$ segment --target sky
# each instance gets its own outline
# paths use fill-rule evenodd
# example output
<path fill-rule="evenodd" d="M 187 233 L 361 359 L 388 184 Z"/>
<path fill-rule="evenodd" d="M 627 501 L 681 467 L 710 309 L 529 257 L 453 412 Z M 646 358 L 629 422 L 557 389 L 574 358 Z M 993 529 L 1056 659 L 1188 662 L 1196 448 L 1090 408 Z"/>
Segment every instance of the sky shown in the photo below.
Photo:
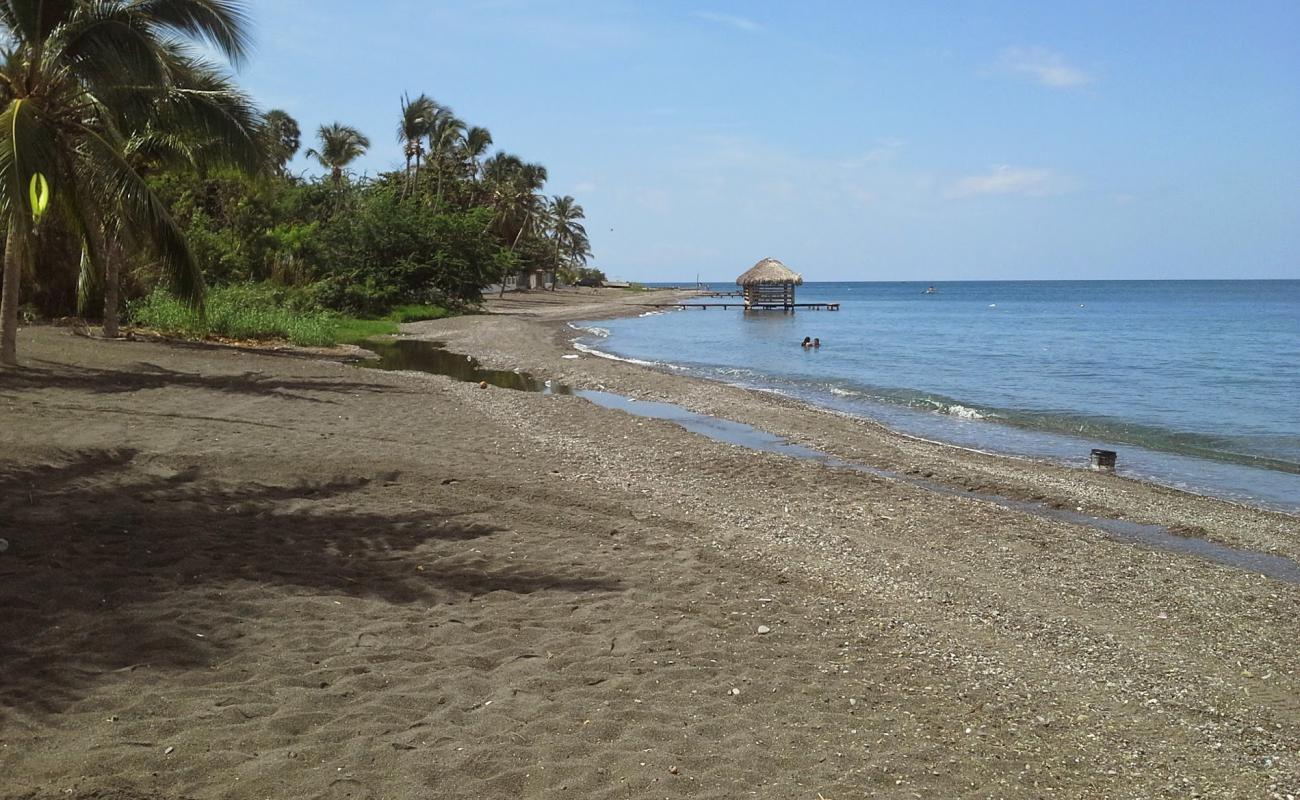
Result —
<path fill-rule="evenodd" d="M 762 257 L 777 257 L 810 280 L 1300 278 L 1300 2 L 1027 2 L 621 2 L 617 0 L 249 0 L 257 47 L 237 75 L 261 107 L 287 110 L 303 127 L 305 150 L 320 125 L 340 120 L 368 134 L 373 148 L 355 169 L 372 175 L 402 165 L 396 130 L 402 94 L 427 93 L 469 124 L 489 127 L 499 148 L 548 167 L 547 195 L 573 195 L 585 208 L 595 267 L 627 280 L 731 280 Z M 314 176 L 323 170 L 300 156 L 293 169 Z"/>

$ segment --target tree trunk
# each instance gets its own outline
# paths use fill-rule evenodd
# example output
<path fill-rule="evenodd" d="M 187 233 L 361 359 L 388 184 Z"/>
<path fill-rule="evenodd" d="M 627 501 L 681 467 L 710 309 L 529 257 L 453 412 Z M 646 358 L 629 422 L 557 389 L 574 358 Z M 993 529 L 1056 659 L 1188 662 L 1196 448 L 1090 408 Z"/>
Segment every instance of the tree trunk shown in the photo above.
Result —
<path fill-rule="evenodd" d="M 104 300 L 102 335 L 107 338 L 118 338 L 120 334 L 119 327 L 120 278 L 123 255 L 122 249 L 110 235 L 104 238 L 102 251 L 104 262 L 104 284 L 103 288 Z"/>
<path fill-rule="evenodd" d="M 22 275 L 22 248 L 21 236 L 11 224 L 8 232 L 4 256 L 3 283 L 3 293 L 0 299 L 0 366 L 17 366 L 16 345 L 20 283 Z"/>
<path fill-rule="evenodd" d="M 435 214 L 439 213 L 442 197 L 443 175 L 444 170 L 440 158 L 435 164 L 434 168 L 437 173 L 436 193 L 435 202 L 433 209 Z"/>
<path fill-rule="evenodd" d="M 552 273 L 552 284 L 551 291 L 556 291 L 558 283 L 558 274 L 560 259 L 560 243 L 558 237 L 556 238 L 555 259 L 555 266 Z"/>

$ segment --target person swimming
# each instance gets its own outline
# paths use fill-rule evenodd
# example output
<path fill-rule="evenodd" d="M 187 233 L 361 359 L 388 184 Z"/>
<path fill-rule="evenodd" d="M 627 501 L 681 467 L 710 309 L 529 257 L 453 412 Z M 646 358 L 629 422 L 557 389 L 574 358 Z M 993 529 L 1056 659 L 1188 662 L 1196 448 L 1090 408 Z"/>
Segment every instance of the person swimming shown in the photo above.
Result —
<path fill-rule="evenodd" d="M 821 344 L 819 338 L 814 338 L 811 345 L 812 348 L 820 348 Z"/>
<path fill-rule="evenodd" d="M 800 346 L 806 349 L 812 347 L 812 342 L 811 337 L 805 337 Z"/>

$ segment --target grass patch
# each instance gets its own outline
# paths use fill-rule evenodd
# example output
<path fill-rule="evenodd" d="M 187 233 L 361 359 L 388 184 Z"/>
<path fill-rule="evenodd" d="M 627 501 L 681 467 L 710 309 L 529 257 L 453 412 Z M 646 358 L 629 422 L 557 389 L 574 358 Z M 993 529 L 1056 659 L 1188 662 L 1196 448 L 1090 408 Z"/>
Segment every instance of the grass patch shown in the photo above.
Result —
<path fill-rule="evenodd" d="M 430 305 L 407 305 L 397 307 L 382 319 L 359 319 L 322 311 L 289 309 L 274 288 L 259 285 L 239 285 L 210 289 L 206 295 L 204 316 L 161 289 L 128 305 L 128 317 L 134 325 L 156 330 L 166 335 L 188 338 L 223 338 L 241 340 L 285 340 L 299 346 L 331 346 L 341 343 L 359 343 L 371 337 L 396 334 L 400 323 L 443 318 L 454 315 L 447 308 Z"/>
<path fill-rule="evenodd" d="M 333 320 L 333 332 L 338 343 L 353 344 L 360 344 L 366 340 L 377 336 L 394 335 L 399 332 L 398 323 L 387 319 L 363 319 L 348 317 L 338 317 Z"/>
<path fill-rule="evenodd" d="M 451 311 L 441 306 L 431 305 L 405 305 L 394 308 L 384 319 L 399 323 L 441 319 L 453 316 Z"/>
<path fill-rule="evenodd" d="M 160 289 L 128 306 L 128 315 L 133 324 L 157 330 L 165 334 L 191 338 L 215 337 L 242 340 L 279 339 L 303 346 L 329 346 L 335 343 L 333 318 L 324 312 L 292 311 L 277 302 L 273 292 L 254 286 L 231 286 L 212 289 L 205 296 L 205 315 Z"/>

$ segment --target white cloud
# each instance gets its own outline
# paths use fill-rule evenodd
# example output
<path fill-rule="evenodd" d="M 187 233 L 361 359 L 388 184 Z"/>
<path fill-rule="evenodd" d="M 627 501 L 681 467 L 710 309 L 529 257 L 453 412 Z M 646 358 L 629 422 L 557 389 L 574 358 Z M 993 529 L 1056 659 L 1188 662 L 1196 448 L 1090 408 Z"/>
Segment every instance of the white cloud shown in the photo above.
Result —
<path fill-rule="evenodd" d="M 882 139 L 876 145 L 861 155 L 840 161 L 839 166 L 843 169 L 850 170 L 864 167 L 875 164 L 882 164 L 892 161 L 899 151 L 906 143 L 900 139 Z"/>
<path fill-rule="evenodd" d="M 1071 180 L 1049 169 L 1013 167 L 1008 165 L 1000 165 L 986 173 L 960 178 L 948 187 L 943 196 L 950 198 L 963 198 L 987 195 L 1018 195 L 1034 197 L 1042 197 L 1064 193 L 1071 188 Z"/>
<path fill-rule="evenodd" d="M 1069 89 L 1085 86 L 1094 82 L 1094 78 L 1082 70 L 1067 63 L 1062 55 L 1042 47 L 1013 47 L 1003 50 L 999 57 L 998 66 L 1002 71 L 1030 79 L 1041 85 L 1052 88 Z"/>
<path fill-rule="evenodd" d="M 762 25 L 750 19 L 738 16 L 708 11 L 694 11 L 691 15 L 697 18 L 723 25 L 739 30 L 752 33 L 762 30 Z"/>
<path fill-rule="evenodd" d="M 596 192 L 599 188 L 596 182 L 588 180 L 589 181 L 582 181 L 574 185 L 573 189 L 575 193 L 587 194 Z"/>

